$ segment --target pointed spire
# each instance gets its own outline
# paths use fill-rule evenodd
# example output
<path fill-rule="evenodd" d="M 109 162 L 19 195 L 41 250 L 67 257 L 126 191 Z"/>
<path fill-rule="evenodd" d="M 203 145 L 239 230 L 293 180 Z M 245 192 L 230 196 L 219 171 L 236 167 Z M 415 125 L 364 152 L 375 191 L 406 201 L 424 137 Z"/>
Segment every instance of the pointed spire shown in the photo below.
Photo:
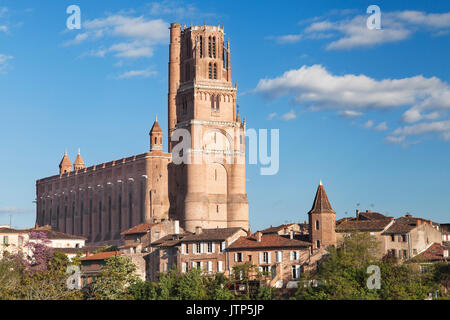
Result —
<path fill-rule="evenodd" d="M 66 173 L 72 171 L 72 164 L 67 154 L 67 149 L 66 149 L 63 157 L 59 165 L 60 173 L 61 174 Z"/>
<path fill-rule="evenodd" d="M 73 166 L 75 171 L 76 170 L 84 169 L 85 165 L 85 164 L 81 156 L 80 148 L 78 148 L 78 153 Z"/>
<path fill-rule="evenodd" d="M 158 133 L 161 132 L 162 134 L 162 130 L 159 124 L 157 119 L 157 115 L 155 115 L 155 121 L 151 129 L 150 134 L 158 132 Z"/>
<path fill-rule="evenodd" d="M 314 213 L 335 213 L 331 206 L 321 180 L 320 181 L 316 194 L 313 205 L 310 211 L 309 210 L 309 214 Z"/>

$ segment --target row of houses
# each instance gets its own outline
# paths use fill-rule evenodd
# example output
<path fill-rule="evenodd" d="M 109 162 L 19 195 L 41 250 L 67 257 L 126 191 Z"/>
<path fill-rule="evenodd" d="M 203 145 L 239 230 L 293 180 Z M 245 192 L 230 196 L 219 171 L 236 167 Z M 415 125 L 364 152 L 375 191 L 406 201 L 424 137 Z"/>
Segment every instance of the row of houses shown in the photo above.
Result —
<path fill-rule="evenodd" d="M 36 242 L 37 240 L 29 235 L 33 232 L 38 232 L 42 233 L 48 241 L 47 246 L 51 247 L 54 251 L 58 251 L 64 253 L 71 259 L 77 255 L 77 253 L 91 251 L 99 248 L 96 247 L 86 246 L 86 238 L 65 233 L 54 230 L 49 226 L 45 226 L 41 227 L 37 226 L 27 229 L 18 229 L 12 228 L 8 225 L 0 225 L 0 259 L 7 253 L 10 254 L 21 254 L 28 255 L 32 254 L 26 244 L 29 242 Z"/>
<path fill-rule="evenodd" d="M 307 222 L 286 224 L 261 230 L 254 233 L 240 228 L 222 228 L 204 229 L 198 226 L 194 232 L 187 232 L 180 227 L 179 221 L 166 220 L 156 223 L 145 223 L 137 225 L 121 233 L 123 243 L 117 250 L 95 253 L 99 248 L 86 245 L 86 238 L 63 233 L 53 230 L 48 226 L 22 230 L 13 229 L 7 226 L 0 226 L 0 256 L 4 252 L 15 253 L 23 251 L 29 238 L 30 231 L 39 231 L 44 232 L 54 250 L 63 252 L 71 258 L 78 254 L 82 256 L 82 286 L 88 286 L 101 271 L 107 259 L 119 255 L 129 257 L 137 267 L 137 272 L 142 280 L 157 281 L 160 275 L 174 269 L 184 274 L 193 268 L 200 269 L 205 274 L 221 273 L 232 277 L 234 268 L 240 265 L 252 265 L 260 280 L 268 285 L 279 288 L 295 288 L 302 272 L 314 269 L 327 253 L 327 246 L 339 246 L 346 236 L 355 232 L 368 233 L 376 239 L 379 245 L 376 253 L 378 257 L 393 256 L 400 260 L 408 260 L 414 258 L 421 258 L 425 264 L 440 261 L 448 261 L 450 224 L 439 224 L 426 219 L 406 215 L 395 219 L 377 212 L 356 210 L 356 217 L 335 220 L 335 215 L 322 184 L 319 184 Z"/>

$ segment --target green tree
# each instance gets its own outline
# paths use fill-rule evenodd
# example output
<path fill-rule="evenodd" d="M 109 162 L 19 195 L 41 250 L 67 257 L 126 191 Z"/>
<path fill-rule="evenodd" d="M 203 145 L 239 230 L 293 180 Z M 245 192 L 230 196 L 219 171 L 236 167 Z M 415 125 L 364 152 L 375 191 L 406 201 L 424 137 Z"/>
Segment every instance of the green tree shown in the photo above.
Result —
<path fill-rule="evenodd" d="M 139 279 L 139 280 L 132 284 L 128 289 L 128 293 L 132 299 L 137 300 L 156 300 L 157 298 L 157 289 L 156 291 L 157 284 L 147 281 L 143 281 Z"/>
<path fill-rule="evenodd" d="M 120 256 L 114 256 L 107 259 L 105 266 L 93 284 L 90 291 L 87 294 L 88 299 L 111 300 L 130 299 L 131 297 L 128 291 L 128 287 L 132 286 L 138 280 L 138 276 L 135 273 L 136 267 L 128 257 Z"/>

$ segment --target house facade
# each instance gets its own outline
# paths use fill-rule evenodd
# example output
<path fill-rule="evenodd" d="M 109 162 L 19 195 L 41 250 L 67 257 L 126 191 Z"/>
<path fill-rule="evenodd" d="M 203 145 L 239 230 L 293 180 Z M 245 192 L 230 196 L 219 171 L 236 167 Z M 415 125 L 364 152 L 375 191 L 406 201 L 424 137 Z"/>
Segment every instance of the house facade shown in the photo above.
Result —
<path fill-rule="evenodd" d="M 288 238 L 275 234 L 268 234 L 264 235 L 260 232 L 257 232 L 253 235 L 242 236 L 230 246 L 226 250 L 229 274 L 233 273 L 233 268 L 243 264 L 254 265 L 258 269 L 259 273 L 263 274 L 268 281 L 270 286 L 280 288 L 284 287 L 291 288 L 296 287 L 302 271 L 307 270 L 309 265 L 310 260 L 312 253 L 312 243 L 297 240 L 292 237 Z M 257 277 L 254 273 L 253 277 Z"/>

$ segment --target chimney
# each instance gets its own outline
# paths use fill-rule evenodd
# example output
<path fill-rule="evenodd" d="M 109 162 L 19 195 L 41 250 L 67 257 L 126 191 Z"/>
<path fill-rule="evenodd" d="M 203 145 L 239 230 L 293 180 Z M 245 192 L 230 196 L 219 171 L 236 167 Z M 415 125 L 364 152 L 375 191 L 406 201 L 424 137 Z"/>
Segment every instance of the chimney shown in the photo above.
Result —
<path fill-rule="evenodd" d="M 294 238 L 294 230 L 291 230 L 290 233 L 290 239 L 293 240 Z"/>
<path fill-rule="evenodd" d="M 257 242 L 261 242 L 262 237 L 262 233 L 259 231 L 255 233 L 256 238 Z"/>
<path fill-rule="evenodd" d="M 179 234 L 180 230 L 179 232 L 179 220 L 175 220 L 174 223 L 174 234 Z"/>
<path fill-rule="evenodd" d="M 421 225 L 422 222 L 419 218 L 417 221 L 417 226 Z"/>
<path fill-rule="evenodd" d="M 250 237 L 252 234 L 249 228 L 247 231 L 247 237 Z"/>
<path fill-rule="evenodd" d="M 195 230 L 195 234 L 198 235 L 202 233 L 202 227 L 201 226 L 197 226 Z"/>
<path fill-rule="evenodd" d="M 356 218 L 360 218 L 359 217 L 360 210 L 358 209 L 356 209 Z"/>

